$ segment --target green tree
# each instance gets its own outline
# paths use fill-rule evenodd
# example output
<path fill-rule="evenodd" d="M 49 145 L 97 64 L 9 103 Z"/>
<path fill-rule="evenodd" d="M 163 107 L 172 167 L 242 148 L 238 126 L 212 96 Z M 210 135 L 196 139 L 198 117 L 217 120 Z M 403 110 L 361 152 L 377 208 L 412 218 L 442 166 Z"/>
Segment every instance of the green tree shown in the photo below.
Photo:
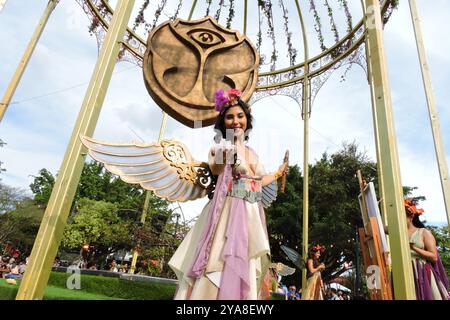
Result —
<path fill-rule="evenodd" d="M 103 201 L 116 204 L 119 209 L 128 209 L 142 211 L 143 204 L 145 197 L 145 190 L 140 185 L 127 183 L 123 181 L 118 177 L 105 170 L 103 164 L 93 161 L 84 165 L 74 200 L 75 205 L 80 198 L 87 198 L 98 201 Z M 55 181 L 55 177 L 47 169 L 43 168 L 34 179 L 30 187 L 34 195 L 34 199 L 38 203 L 46 206 L 49 200 Z M 168 202 L 159 198 L 152 196 L 149 207 L 152 212 L 166 212 L 168 207 Z"/>
<path fill-rule="evenodd" d="M 55 182 L 55 178 L 51 172 L 44 168 L 39 171 L 38 176 L 33 176 L 34 178 L 33 182 L 30 184 L 30 188 L 34 195 L 34 199 L 36 203 L 42 205 L 46 207 L 47 204 L 51 195 L 52 190 Z"/>
<path fill-rule="evenodd" d="M 44 209 L 34 203 L 33 199 L 25 198 L 8 212 L 0 215 L 0 244 L 4 244 L 8 242 L 25 254 L 29 254 L 33 245 L 35 237 L 39 228 L 44 212 Z"/>
<path fill-rule="evenodd" d="M 449 227 L 443 227 L 429 226 L 428 228 L 430 229 L 434 236 L 435 237 L 438 250 L 440 256 L 443 264 L 448 276 L 450 277 L 450 239 L 448 235 L 449 235 Z"/>
<path fill-rule="evenodd" d="M 26 192 L 24 189 L 12 187 L 5 184 L 0 181 L 0 215 L 4 214 L 11 211 L 15 210 L 22 201 L 27 198 Z"/>
<path fill-rule="evenodd" d="M 325 246 L 326 250 L 323 256 L 327 268 L 322 274 L 325 281 L 332 279 L 345 271 L 344 262 L 354 262 L 356 252 L 355 247 L 356 229 L 362 225 L 361 214 L 358 201 L 359 185 L 356 175 L 357 170 L 361 170 L 367 181 L 376 181 L 376 164 L 368 159 L 365 153 L 359 151 L 355 143 L 343 144 L 342 149 L 331 155 L 324 153 L 321 159 L 314 164 L 309 166 L 310 173 L 309 200 L 309 245 L 320 244 Z M 290 168 L 287 178 L 285 194 L 279 194 L 277 199 L 266 212 L 273 261 L 286 262 L 285 255 L 279 245 L 285 245 L 299 252 L 302 250 L 302 236 L 303 204 L 302 200 L 303 180 L 300 171 L 297 166 Z M 299 284 L 300 277 L 296 273 L 286 280 Z M 305 259 L 302 263 L 303 267 Z"/>
<path fill-rule="evenodd" d="M 97 201 L 83 198 L 79 200 L 76 208 L 77 212 L 70 224 L 67 225 L 63 235 L 62 244 L 66 249 L 79 250 L 85 244 L 93 245 L 97 256 L 96 259 L 106 257 L 109 253 L 124 249 L 129 250 L 134 247 L 134 241 L 130 231 L 133 223 L 119 216 L 117 205 L 103 201 Z"/>
<path fill-rule="evenodd" d="M 5 171 L 6 171 L 6 169 L 2 167 L 3 163 L 4 162 L 0 161 L 0 174 Z M 0 141 L 0 148 L 4 146 L 6 144 L 1 138 Z M 0 180 L 1 182 L 1 178 Z"/>

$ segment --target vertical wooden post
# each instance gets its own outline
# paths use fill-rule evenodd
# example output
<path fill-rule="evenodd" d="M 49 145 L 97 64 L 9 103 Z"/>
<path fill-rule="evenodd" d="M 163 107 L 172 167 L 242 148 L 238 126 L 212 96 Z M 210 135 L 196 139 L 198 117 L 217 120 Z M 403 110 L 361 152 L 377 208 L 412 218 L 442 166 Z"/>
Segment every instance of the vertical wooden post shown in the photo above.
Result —
<path fill-rule="evenodd" d="M 441 132 L 439 118 L 436 107 L 436 104 L 432 86 L 430 73 L 425 50 L 419 16 L 415 0 L 409 0 L 412 21 L 414 29 L 418 53 L 424 86 L 431 126 L 434 142 L 435 150 L 438 166 L 447 218 L 448 225 L 450 225 L 450 182 L 448 169 Z"/>
<path fill-rule="evenodd" d="M 135 0 L 123 0 L 118 3 L 102 47 L 74 129 L 61 166 L 46 210 L 31 253 L 30 259 L 16 298 L 18 300 L 42 299 L 50 274 L 54 259 L 61 241 L 66 222 L 78 184 L 84 163 L 85 156 L 81 153 L 86 149 L 82 146 L 79 135 L 92 136 L 96 125 L 118 55 Z"/>
<path fill-rule="evenodd" d="M 378 0 L 365 0 L 366 28 L 369 44 L 367 51 L 373 79 L 373 101 L 375 101 L 374 112 L 379 131 L 374 134 L 379 139 L 376 143 L 380 149 L 380 160 L 383 170 L 381 178 L 384 187 L 386 211 L 386 215 L 389 223 L 389 237 L 392 256 L 392 265 L 395 299 L 405 300 L 416 299 L 409 243 L 406 224 L 406 216 L 403 203 L 403 195 L 400 174 L 396 137 L 393 117 L 392 104 L 383 39 L 383 24 L 381 15 L 380 4 Z"/>
<path fill-rule="evenodd" d="M 22 57 L 2 99 L 0 102 L 0 122 L 1 122 L 13 96 L 23 74 L 30 59 L 35 48 L 44 29 L 51 14 L 55 8 L 59 1 L 60 0 L 49 0 L 46 8 L 42 16 Z"/>

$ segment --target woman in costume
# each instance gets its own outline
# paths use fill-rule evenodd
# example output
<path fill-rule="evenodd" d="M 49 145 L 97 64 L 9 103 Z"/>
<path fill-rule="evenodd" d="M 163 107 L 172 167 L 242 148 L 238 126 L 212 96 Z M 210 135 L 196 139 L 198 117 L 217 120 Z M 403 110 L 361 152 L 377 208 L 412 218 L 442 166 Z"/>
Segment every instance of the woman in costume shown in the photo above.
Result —
<path fill-rule="evenodd" d="M 325 269 L 325 265 L 319 262 L 320 255 L 324 250 L 324 246 L 316 245 L 311 248 L 308 259 L 306 263 L 307 273 L 307 282 L 305 290 L 302 296 L 302 300 L 324 300 L 323 291 L 323 284 L 321 276 L 321 271 Z"/>
<path fill-rule="evenodd" d="M 425 210 L 417 208 L 412 199 L 405 199 L 405 206 L 407 217 L 407 223 L 413 268 L 416 292 L 416 298 L 419 300 L 449 300 L 449 284 L 447 275 L 442 263 L 436 247 L 436 241 L 432 233 L 424 226 L 419 217 Z"/>
<path fill-rule="evenodd" d="M 179 281 L 175 299 L 240 299 L 264 299 L 261 293 L 261 287 L 270 262 L 269 256 L 270 250 L 263 206 L 261 202 L 262 188 L 273 183 L 287 172 L 287 163 L 283 163 L 276 172 L 267 175 L 256 153 L 246 145 L 253 118 L 246 103 L 240 99 L 240 91 L 231 88 L 226 95 L 223 90 L 218 90 L 215 95 L 215 107 L 219 114 L 214 127 L 221 141 L 210 150 L 208 157 L 209 166 L 213 175 L 218 176 L 212 200 L 206 205 L 195 224 L 186 236 L 169 262 Z"/>

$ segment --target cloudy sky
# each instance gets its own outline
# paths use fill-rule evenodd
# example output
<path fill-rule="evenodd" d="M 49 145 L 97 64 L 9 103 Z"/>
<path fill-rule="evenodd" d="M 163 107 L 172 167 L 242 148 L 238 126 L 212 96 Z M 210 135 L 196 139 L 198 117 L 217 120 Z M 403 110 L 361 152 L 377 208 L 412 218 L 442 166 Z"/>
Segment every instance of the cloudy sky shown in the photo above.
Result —
<path fill-rule="evenodd" d="M 97 58 L 98 51 L 95 37 L 88 34 L 89 21 L 80 7 L 74 0 L 62 0 L 51 17 L 0 127 L 0 138 L 8 144 L 0 150 L 0 159 L 7 170 L 2 176 L 3 183 L 27 189 L 34 175 L 43 167 L 56 174 L 59 168 Z M 403 0 L 385 29 L 385 40 L 403 185 L 419 187 L 416 194 L 427 196 L 423 205 L 426 220 L 443 223 L 447 220 L 445 211 L 429 121 L 410 17 L 408 2 Z M 369 89 L 363 68 L 355 66 L 347 73 L 345 82 L 340 81 L 346 68 L 337 70 L 325 84 L 314 101 L 310 130 L 310 164 L 320 157 L 323 152 L 331 153 L 339 149 L 344 141 L 355 142 L 374 160 L 375 154 Z M 141 139 L 148 142 L 157 140 L 162 113 L 147 93 L 142 77 L 142 70 L 133 64 L 121 61 L 116 66 L 94 136 L 98 139 L 115 142 L 125 142 Z M 257 152 L 269 171 L 275 170 L 281 162 L 285 150 L 290 149 L 291 163 L 303 166 L 303 132 L 298 104 L 288 97 L 274 96 L 258 102 L 252 108 L 255 119 L 255 126 L 249 143 Z M 450 45 L 448 17 L 450 2 L 446 0 L 417 0 L 441 126 L 447 160 L 450 156 L 450 117 L 448 79 L 450 72 Z M 3 94 L 48 1 L 8 0 L 0 14 L 0 94 Z M 192 130 L 169 118 L 165 137 L 183 141 L 198 160 L 205 160 L 214 135 L 211 128 Z M 198 215 L 206 201 L 204 199 L 180 205 L 187 220 Z M 349 0 L 356 21 L 360 16 L 360 0 Z M 296 10 L 290 1 L 285 1 L 290 12 Z M 313 36 L 313 28 L 310 24 L 309 34 Z M 141 4 L 136 0 L 135 12 Z M 299 24 L 291 19 L 294 28 Z M 287 58 L 280 55 L 280 62 Z M 256 18 L 252 14 L 250 23 Z M 310 15 L 306 23 L 312 22 Z"/>

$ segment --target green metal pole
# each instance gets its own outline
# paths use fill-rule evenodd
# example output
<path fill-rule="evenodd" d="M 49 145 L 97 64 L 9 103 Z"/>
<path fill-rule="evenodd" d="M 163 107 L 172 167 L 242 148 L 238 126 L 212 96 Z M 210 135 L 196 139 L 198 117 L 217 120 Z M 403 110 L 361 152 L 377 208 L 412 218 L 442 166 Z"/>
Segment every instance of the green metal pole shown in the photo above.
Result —
<path fill-rule="evenodd" d="M 145 223 L 151 195 L 151 191 L 147 191 L 143 209 L 140 222 L 143 224 Z M 165 129 L 167 121 L 167 113 L 163 112 L 163 118 L 161 123 L 159 135 L 158 139 L 158 143 L 159 142 L 163 141 Z M 137 250 L 134 250 L 132 260 L 131 266 L 129 272 L 130 274 L 134 274 L 138 256 L 139 254 Z M 198 0 L 194 0 L 189 15 L 188 20 L 191 20 L 194 11 Z"/>
<path fill-rule="evenodd" d="M 188 20 L 191 20 L 192 16 L 196 6 L 197 2 L 197 0 L 194 0 L 189 14 Z"/>
<path fill-rule="evenodd" d="M 308 244 L 309 214 L 309 166 L 308 162 L 309 152 L 309 116 L 310 110 L 309 87 L 309 52 L 306 29 L 300 6 L 298 0 L 296 0 L 296 6 L 301 25 L 304 45 L 305 67 L 304 71 L 303 86 L 302 102 L 304 131 L 303 156 L 304 179 L 303 180 L 303 224 L 302 241 L 303 245 L 302 248 L 302 257 L 305 262 L 307 261 L 308 253 Z M 302 291 L 304 292 L 306 288 L 306 278 L 307 272 L 306 268 L 303 268 L 302 273 Z"/>
<path fill-rule="evenodd" d="M 406 223 L 406 216 L 403 201 L 403 194 L 399 166 L 396 136 L 394 123 L 386 57 L 384 48 L 383 29 L 379 0 L 365 0 L 366 25 L 367 35 L 369 39 L 368 55 L 372 71 L 375 107 L 375 114 L 379 132 L 374 135 L 380 137 L 378 142 L 380 150 L 381 159 L 383 170 L 381 178 L 383 182 L 385 195 L 386 213 L 389 224 L 389 237 L 392 260 L 392 268 L 395 299 L 402 300 L 411 300 L 416 299 L 409 242 Z"/>
<path fill-rule="evenodd" d="M 411 14 L 416 40 L 422 75 L 427 102 L 435 149 L 444 201 L 446 210 L 448 225 L 450 225 L 450 181 L 444 146 L 442 138 L 438 113 L 437 112 L 435 99 L 432 86 L 430 73 L 425 50 L 419 16 L 415 0 L 410 0 L 409 2 Z"/>
<path fill-rule="evenodd" d="M 146 191 L 146 195 L 140 221 L 143 225 L 145 223 L 148 210 L 151 196 L 151 191 Z M 158 141 L 159 142 L 163 141 L 164 133 L 167 121 L 167 113 L 163 112 L 163 118 L 161 123 Z M 135 249 L 133 253 L 132 261 L 129 272 L 130 274 L 134 274 L 138 256 L 139 255 L 138 250 Z"/>
<path fill-rule="evenodd" d="M 60 244 L 66 222 L 79 180 L 84 163 L 84 152 L 86 151 L 79 138 L 80 135 L 92 136 L 96 125 L 112 74 L 134 3 L 134 0 L 124 0 L 118 2 L 117 6 L 102 47 L 76 123 L 60 169 L 46 210 L 31 253 L 30 259 L 16 298 L 18 300 L 42 299 L 50 274 L 54 258 Z"/>
<path fill-rule="evenodd" d="M 248 7 L 248 0 L 245 0 L 244 3 L 244 25 L 243 30 L 245 36 L 247 32 L 247 23 Z"/>
<path fill-rule="evenodd" d="M 60 0 L 49 0 L 46 8 L 40 20 L 22 57 L 2 99 L 0 102 L 0 122 L 1 122 L 8 107 L 15 92 L 28 63 L 37 44 L 42 33 L 51 14 L 55 8 L 59 1 Z"/>

